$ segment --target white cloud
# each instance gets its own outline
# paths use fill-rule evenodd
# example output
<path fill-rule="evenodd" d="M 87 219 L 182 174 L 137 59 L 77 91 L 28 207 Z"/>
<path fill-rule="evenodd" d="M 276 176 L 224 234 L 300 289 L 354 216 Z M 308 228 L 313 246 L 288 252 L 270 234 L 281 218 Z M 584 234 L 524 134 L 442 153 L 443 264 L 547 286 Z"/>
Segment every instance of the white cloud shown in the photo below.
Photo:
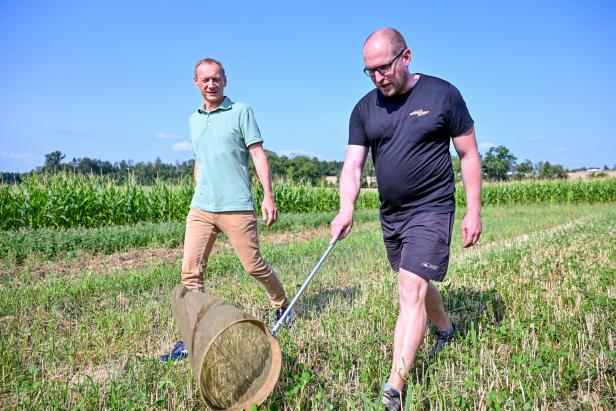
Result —
<path fill-rule="evenodd" d="M 180 137 L 179 136 L 175 134 L 161 133 L 156 133 L 154 136 L 155 139 L 165 140 L 166 139 L 180 139 Z"/>
<path fill-rule="evenodd" d="M 192 149 L 192 145 L 190 141 L 185 140 L 177 143 L 173 143 L 172 150 L 178 152 L 191 151 Z"/>
<path fill-rule="evenodd" d="M 560 147 L 559 147 L 557 151 L 560 152 L 566 152 L 568 151 L 568 147 L 562 146 Z"/>
<path fill-rule="evenodd" d="M 479 144 L 479 149 L 483 151 L 487 151 L 491 148 L 497 146 L 493 143 L 489 142 L 482 142 L 480 143 Z"/>
<path fill-rule="evenodd" d="M 534 135 L 536 136 L 530 136 L 526 139 L 530 141 L 535 141 L 543 139 L 543 137 L 542 136 L 538 136 Z"/>
<path fill-rule="evenodd" d="M 31 160 L 35 157 L 30 153 L 16 153 L 12 152 L 0 151 L 0 158 L 18 160 Z"/>

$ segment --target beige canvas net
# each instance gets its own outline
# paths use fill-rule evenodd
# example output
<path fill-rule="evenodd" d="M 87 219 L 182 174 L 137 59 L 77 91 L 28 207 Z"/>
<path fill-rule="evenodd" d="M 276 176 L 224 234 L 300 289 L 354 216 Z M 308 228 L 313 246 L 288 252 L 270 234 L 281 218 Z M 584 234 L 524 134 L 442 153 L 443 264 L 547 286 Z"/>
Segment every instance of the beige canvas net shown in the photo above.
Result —
<path fill-rule="evenodd" d="M 172 297 L 172 311 L 183 339 L 188 350 L 190 362 L 202 396 L 206 404 L 213 409 L 250 409 L 252 404 L 260 404 L 270 394 L 278 379 L 281 366 L 281 353 L 279 344 L 262 322 L 232 306 L 223 300 L 203 293 L 190 291 L 181 284 L 174 289 Z"/>

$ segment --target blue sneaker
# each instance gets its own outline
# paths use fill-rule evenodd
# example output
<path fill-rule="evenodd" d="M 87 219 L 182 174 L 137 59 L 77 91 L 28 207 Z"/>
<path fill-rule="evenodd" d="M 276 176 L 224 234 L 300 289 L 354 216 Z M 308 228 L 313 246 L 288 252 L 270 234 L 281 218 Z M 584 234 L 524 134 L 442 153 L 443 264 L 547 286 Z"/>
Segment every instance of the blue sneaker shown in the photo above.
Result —
<path fill-rule="evenodd" d="M 159 357 L 160 362 L 167 362 L 179 360 L 186 358 L 188 356 L 188 352 L 183 341 L 179 341 L 172 349 L 168 354 L 164 354 Z"/>
<path fill-rule="evenodd" d="M 294 309 L 292 308 L 288 315 L 286 317 L 283 323 L 283 325 L 287 327 L 287 328 L 291 328 L 294 318 Z M 286 311 L 288 307 L 280 307 L 275 310 L 275 319 L 277 323 Z"/>

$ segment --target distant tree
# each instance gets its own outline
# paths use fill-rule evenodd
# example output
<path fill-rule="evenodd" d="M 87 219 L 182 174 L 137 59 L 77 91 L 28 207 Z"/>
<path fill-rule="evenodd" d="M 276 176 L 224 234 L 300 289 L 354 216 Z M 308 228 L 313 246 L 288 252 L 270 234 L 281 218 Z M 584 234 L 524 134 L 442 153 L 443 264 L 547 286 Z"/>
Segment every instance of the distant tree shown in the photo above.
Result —
<path fill-rule="evenodd" d="M 504 146 L 500 146 L 496 147 L 491 147 L 482 160 L 482 170 L 488 180 L 495 180 L 500 181 L 507 180 L 508 176 L 508 172 L 512 167 L 516 159 L 516 157 Z"/>
<path fill-rule="evenodd" d="M 374 185 L 370 182 L 374 181 L 376 175 L 376 171 L 372 159 L 370 151 L 369 152 L 362 171 L 362 187 L 370 187 Z"/>
<path fill-rule="evenodd" d="M 549 161 L 539 161 L 536 165 L 537 173 L 540 178 L 547 178 L 551 173 L 551 169 L 552 167 Z"/>
<path fill-rule="evenodd" d="M 270 170 L 273 179 L 284 179 L 289 181 L 315 184 L 327 176 L 339 176 L 343 163 L 340 161 L 321 161 L 315 157 L 311 158 L 304 155 L 295 155 L 290 158 L 286 156 L 280 156 L 273 152 L 265 150 L 269 162 Z M 249 170 L 252 182 L 258 179 L 253 163 L 251 161 Z"/>
<path fill-rule="evenodd" d="M 320 174 L 323 176 L 339 176 L 342 168 L 343 162 L 341 161 L 319 161 L 320 169 Z"/>
<path fill-rule="evenodd" d="M 568 178 L 567 170 L 563 166 L 559 164 L 552 165 L 549 161 L 544 161 L 546 162 L 540 161 L 537 166 L 538 175 L 540 178 L 551 179 L 564 179 Z"/>
<path fill-rule="evenodd" d="M 452 156 L 452 164 L 454 173 L 454 177 L 456 182 L 460 182 L 461 180 L 461 163 L 459 157 L 455 156 Z"/>
<path fill-rule="evenodd" d="M 517 180 L 521 179 L 528 178 L 533 176 L 533 164 L 531 160 L 527 159 L 521 163 L 516 165 L 515 168 L 514 178 L 519 179 Z"/>
<path fill-rule="evenodd" d="M 533 164 L 531 160 L 527 159 L 526 160 L 519 164 L 518 164 L 517 168 L 517 172 L 520 173 L 528 174 L 532 174 L 533 170 Z"/>
<path fill-rule="evenodd" d="M 60 167 L 61 163 L 65 156 L 61 151 L 57 150 L 52 152 L 45 155 L 45 162 L 43 167 L 44 171 L 51 172 L 56 171 Z"/>
<path fill-rule="evenodd" d="M 314 183 L 318 180 L 320 176 L 317 164 L 319 159 L 313 158 L 309 158 L 308 156 L 300 155 L 290 160 L 291 165 L 294 170 L 294 180 L 307 182 Z"/>
<path fill-rule="evenodd" d="M 194 165 L 194 159 L 192 159 L 183 162 L 179 164 L 178 169 L 178 170 L 180 177 L 185 176 L 191 176 L 193 175 Z"/>
<path fill-rule="evenodd" d="M 17 184 L 21 183 L 22 179 L 22 174 L 18 173 L 10 172 L 2 172 L 0 178 L 0 183 L 13 184 Z"/>
<path fill-rule="evenodd" d="M 106 161 L 85 157 L 80 159 L 73 158 L 72 161 L 67 164 L 69 166 L 76 172 L 83 174 L 110 175 L 114 175 L 115 176 L 120 174 L 119 166 Z"/>
<path fill-rule="evenodd" d="M 567 169 L 563 166 L 559 164 L 557 164 L 552 167 L 552 177 L 550 178 L 561 179 L 566 179 L 568 178 L 568 174 Z"/>
<path fill-rule="evenodd" d="M 274 152 L 265 150 L 269 163 L 270 168 L 270 172 L 273 178 L 276 179 L 283 178 L 285 175 L 285 164 L 288 159 L 283 156 L 279 156 Z M 251 161 L 251 169 L 254 176 L 256 177 L 256 171 L 254 170 L 254 166 Z"/>

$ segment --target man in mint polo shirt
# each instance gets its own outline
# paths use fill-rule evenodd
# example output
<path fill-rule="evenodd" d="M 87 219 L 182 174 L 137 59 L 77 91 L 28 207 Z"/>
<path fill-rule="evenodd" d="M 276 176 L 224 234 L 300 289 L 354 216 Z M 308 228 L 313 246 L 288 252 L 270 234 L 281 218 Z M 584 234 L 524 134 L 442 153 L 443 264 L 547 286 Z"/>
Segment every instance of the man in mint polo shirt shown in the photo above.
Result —
<path fill-rule="evenodd" d="M 245 270 L 263 285 L 279 320 L 288 305 L 283 287 L 275 271 L 262 259 L 259 249 L 257 226 L 254 202 L 251 194 L 248 167 L 251 156 L 264 192 L 264 199 L 261 206 L 263 220 L 270 226 L 277 220 L 277 211 L 274 201 L 268 160 L 262 146 L 263 140 L 251 108 L 245 104 L 234 102 L 223 94 L 227 81 L 223 66 L 219 61 L 207 58 L 200 61 L 195 65 L 194 83 L 203 96 L 203 103 L 189 119 L 191 138 L 195 158 L 194 173 L 195 191 L 187 218 L 182 269 L 182 283 L 191 290 L 204 292 L 203 276 L 208 258 L 218 233 L 224 232 L 233 246 Z M 184 342 L 180 340 L 169 353 L 161 356 L 160 361 L 167 361 L 185 358 L 188 354 Z M 289 314 L 287 324 L 292 318 Z"/>

